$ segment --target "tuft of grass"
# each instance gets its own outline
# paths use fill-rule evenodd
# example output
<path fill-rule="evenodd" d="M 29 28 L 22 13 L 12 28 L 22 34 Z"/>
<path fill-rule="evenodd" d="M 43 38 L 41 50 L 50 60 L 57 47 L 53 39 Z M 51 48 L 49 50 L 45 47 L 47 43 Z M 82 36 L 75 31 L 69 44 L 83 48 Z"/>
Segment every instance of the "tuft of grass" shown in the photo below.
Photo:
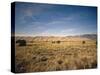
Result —
<path fill-rule="evenodd" d="M 49 59 L 47 57 L 43 56 L 43 58 L 42 56 L 40 60 L 43 61 L 47 61 Z"/>

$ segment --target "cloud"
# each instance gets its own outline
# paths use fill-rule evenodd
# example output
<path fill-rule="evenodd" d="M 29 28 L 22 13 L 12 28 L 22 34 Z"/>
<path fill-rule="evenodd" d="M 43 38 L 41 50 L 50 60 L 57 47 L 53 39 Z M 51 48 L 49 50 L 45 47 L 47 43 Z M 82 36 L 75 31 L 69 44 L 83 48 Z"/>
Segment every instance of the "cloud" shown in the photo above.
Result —
<path fill-rule="evenodd" d="M 17 12 L 18 10 L 22 12 L 21 13 L 27 16 L 37 15 L 47 11 L 47 12 L 51 9 L 57 6 L 53 5 L 43 4 L 31 4 L 33 5 L 27 4 L 23 5 L 23 3 L 19 9 L 19 7 L 15 7 L 18 8 Z"/>
<path fill-rule="evenodd" d="M 33 11 L 30 9 L 28 9 L 24 11 L 24 13 L 26 16 L 30 16 L 30 18 L 33 14 Z"/>
<path fill-rule="evenodd" d="M 77 29 L 69 28 L 71 29 L 62 30 L 61 33 L 70 33 L 68 32 L 72 33 L 70 32 L 75 32 L 76 30 Z"/>

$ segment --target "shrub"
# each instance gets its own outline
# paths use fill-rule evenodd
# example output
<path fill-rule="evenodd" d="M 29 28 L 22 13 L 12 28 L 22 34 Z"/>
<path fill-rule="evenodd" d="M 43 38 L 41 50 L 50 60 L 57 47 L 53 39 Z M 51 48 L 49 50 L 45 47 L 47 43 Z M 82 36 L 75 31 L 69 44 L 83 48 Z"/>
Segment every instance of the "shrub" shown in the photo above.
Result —
<path fill-rule="evenodd" d="M 57 43 L 59 44 L 61 41 L 58 40 Z"/>
<path fill-rule="evenodd" d="M 62 60 L 58 60 L 58 64 L 62 64 L 64 62 Z"/>
<path fill-rule="evenodd" d="M 87 42 L 83 41 L 82 40 L 82 44 L 85 44 Z"/>
<path fill-rule="evenodd" d="M 26 41 L 24 40 L 17 40 L 16 43 L 19 43 L 19 46 L 26 46 Z"/>

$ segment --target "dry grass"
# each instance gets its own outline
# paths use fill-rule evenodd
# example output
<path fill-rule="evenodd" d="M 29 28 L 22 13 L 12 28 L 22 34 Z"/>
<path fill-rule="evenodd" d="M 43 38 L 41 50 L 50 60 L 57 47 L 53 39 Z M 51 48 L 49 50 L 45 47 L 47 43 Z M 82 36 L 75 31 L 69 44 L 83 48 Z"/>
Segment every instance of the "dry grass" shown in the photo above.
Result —
<path fill-rule="evenodd" d="M 85 69 L 96 68 L 97 66 L 97 50 L 95 40 L 86 40 L 82 38 L 80 38 L 81 40 L 72 38 L 70 39 L 68 40 L 70 41 L 62 41 L 61 38 L 59 43 L 55 43 L 50 40 L 48 41 L 42 41 L 42 38 L 41 41 L 34 41 L 34 39 L 30 40 L 32 41 L 27 41 L 27 45 L 25 46 L 18 46 L 16 43 L 16 55 L 15 59 L 16 63 L 16 72 L 35 72 L 50 71 L 67 70 L 81 69 Z M 85 42 L 83 45 L 82 40 L 84 40 Z"/>

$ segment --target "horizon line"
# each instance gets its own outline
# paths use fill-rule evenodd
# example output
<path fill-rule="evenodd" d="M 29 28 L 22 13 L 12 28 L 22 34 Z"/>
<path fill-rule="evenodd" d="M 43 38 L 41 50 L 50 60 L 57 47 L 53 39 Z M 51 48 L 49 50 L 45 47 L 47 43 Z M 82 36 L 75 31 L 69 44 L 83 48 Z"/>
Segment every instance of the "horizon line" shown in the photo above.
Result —
<path fill-rule="evenodd" d="M 41 37 L 39 36 L 44 37 L 61 37 L 72 36 L 76 36 L 85 35 L 89 35 L 93 34 L 97 35 L 97 33 L 87 33 L 83 34 L 77 34 L 73 35 L 75 34 L 71 35 L 18 35 L 14 34 L 16 35 L 10 35 L 13 36 L 18 37 L 16 36 L 23 37 Z"/>

